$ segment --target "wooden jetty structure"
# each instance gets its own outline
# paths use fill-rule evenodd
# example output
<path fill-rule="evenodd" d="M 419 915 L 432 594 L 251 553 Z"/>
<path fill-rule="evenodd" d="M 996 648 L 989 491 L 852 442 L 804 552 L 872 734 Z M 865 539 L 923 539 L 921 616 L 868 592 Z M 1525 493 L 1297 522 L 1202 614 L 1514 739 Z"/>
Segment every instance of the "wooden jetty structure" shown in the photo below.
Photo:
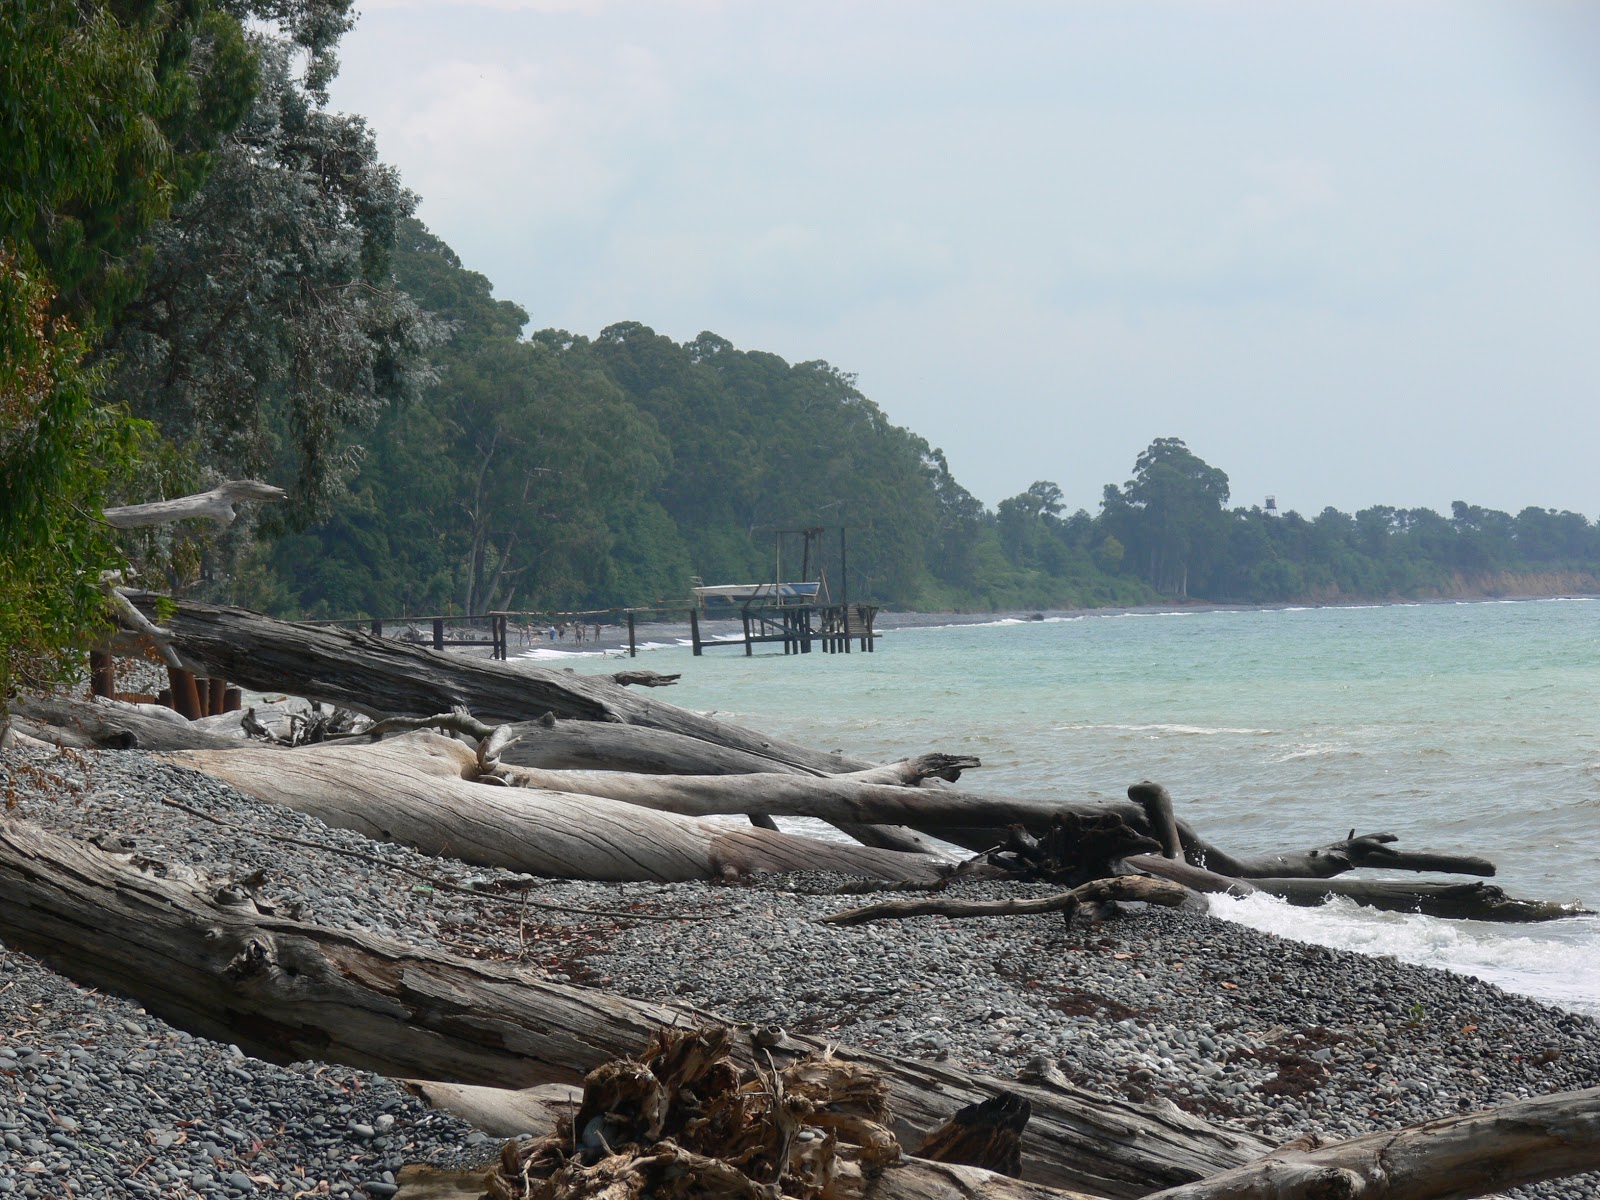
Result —
<path fill-rule="evenodd" d="M 784 654 L 809 653 L 818 645 L 824 653 L 850 653 L 854 641 L 862 652 L 873 652 L 878 635 L 874 627 L 878 606 L 819 603 L 815 585 L 783 584 L 774 589 L 772 585 L 721 585 L 693 589 L 697 599 L 726 599 L 742 623 L 742 636 L 736 639 L 703 638 L 700 617 L 709 610 L 698 604 L 689 610 L 692 652 L 697 657 L 708 647 L 743 647 L 746 656 L 752 655 L 757 644 L 782 644 Z"/>
<path fill-rule="evenodd" d="M 692 651 L 698 657 L 706 647 L 743 646 L 746 657 L 752 655 L 757 644 L 782 644 L 784 654 L 808 654 L 818 644 L 824 653 L 850 653 L 853 640 L 863 652 L 874 652 L 877 635 L 874 627 L 878 606 L 850 603 L 844 593 L 836 604 L 829 594 L 828 579 L 821 563 L 822 536 L 828 531 L 823 527 L 772 530 L 777 540 L 774 579 L 771 583 L 706 585 L 691 587 L 696 606 L 690 610 Z M 741 639 L 703 639 L 700 629 L 701 614 L 709 614 L 718 603 L 736 609 L 744 631 Z M 785 535 L 802 538 L 800 580 L 783 581 L 783 549 Z M 838 528 L 840 593 L 844 592 L 847 579 L 846 529 Z M 813 561 L 816 565 L 816 578 L 811 578 Z"/>

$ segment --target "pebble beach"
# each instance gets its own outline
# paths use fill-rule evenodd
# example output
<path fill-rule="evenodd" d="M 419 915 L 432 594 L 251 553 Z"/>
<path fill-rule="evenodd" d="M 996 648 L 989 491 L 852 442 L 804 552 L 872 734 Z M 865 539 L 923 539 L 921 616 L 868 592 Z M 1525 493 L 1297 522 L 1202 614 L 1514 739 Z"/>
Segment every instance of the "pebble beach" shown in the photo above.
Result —
<path fill-rule="evenodd" d="M 11 817 L 229 879 L 264 872 L 259 896 L 302 919 L 521 964 L 553 978 L 645 999 L 690 1003 L 735 1020 L 771 1024 L 892 1055 L 938 1060 L 1005 1079 L 1053 1067 L 1087 1090 L 1181 1109 L 1279 1142 L 1313 1130 L 1333 1139 L 1471 1110 L 1527 1096 L 1600 1085 L 1600 1025 L 1471 978 L 1281 939 L 1196 912 L 1147 908 L 1068 928 L 1059 915 L 906 919 L 851 927 L 818 925 L 816 917 L 891 896 L 824 875 L 793 875 L 719 884 L 601 884 L 542 880 L 421 856 L 252 799 L 222 783 L 143 753 L 11 751 L 0 756 L 0 789 Z M 273 1065 L 171 1027 L 130 1000 L 83 989 L 23 953 L 0 946 L 0 1197 L 393 1196 L 401 1165 L 489 1160 L 500 1142 L 425 1106 L 394 1082 L 330 1063 Z M 1507 1195 L 1578 1200 L 1600 1194 L 1600 1175 L 1534 1185 Z M 963 884 L 964 899 L 1041 894 L 1049 889 Z"/>

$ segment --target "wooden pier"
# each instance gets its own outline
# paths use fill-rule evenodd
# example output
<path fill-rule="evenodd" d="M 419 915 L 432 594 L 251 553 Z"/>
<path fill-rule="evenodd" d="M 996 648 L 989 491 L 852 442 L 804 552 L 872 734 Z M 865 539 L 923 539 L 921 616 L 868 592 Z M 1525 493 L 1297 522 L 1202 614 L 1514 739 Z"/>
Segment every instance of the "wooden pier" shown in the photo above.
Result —
<path fill-rule="evenodd" d="M 784 654 L 811 653 L 815 645 L 825 653 L 850 653 L 854 641 L 866 653 L 874 652 L 877 635 L 874 626 L 879 607 L 870 605 L 823 605 L 801 604 L 744 605 L 739 610 L 743 633 L 740 639 L 704 639 L 701 634 L 699 609 L 689 610 L 693 656 L 700 656 L 707 647 L 743 647 L 746 657 L 753 655 L 755 645 L 782 644 Z"/>

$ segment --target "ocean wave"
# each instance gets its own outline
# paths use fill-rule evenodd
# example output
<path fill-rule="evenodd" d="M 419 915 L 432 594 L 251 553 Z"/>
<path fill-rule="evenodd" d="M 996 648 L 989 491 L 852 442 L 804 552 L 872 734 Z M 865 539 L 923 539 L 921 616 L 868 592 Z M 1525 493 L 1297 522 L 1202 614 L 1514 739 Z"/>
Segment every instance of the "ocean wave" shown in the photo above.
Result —
<path fill-rule="evenodd" d="M 1276 757 L 1272 761 L 1279 763 L 1301 760 L 1344 756 L 1353 757 L 1361 757 L 1361 752 L 1348 746 L 1335 743 L 1314 743 L 1301 746 Z"/>
<path fill-rule="evenodd" d="M 1235 727 L 1214 727 L 1168 723 L 1150 724 L 1086 723 L 1067 723 L 1051 727 L 1054 731 L 1063 732 L 1090 731 L 1145 732 L 1204 736 L 1228 735 L 1269 736 L 1279 732 L 1271 729 Z"/>
<path fill-rule="evenodd" d="M 1475 922 L 1445 920 L 1414 914 L 1383 912 L 1340 898 L 1318 908 L 1298 908 L 1260 892 L 1240 899 L 1226 896 L 1208 896 L 1214 916 L 1285 938 L 1452 971 L 1577 1012 L 1600 1016 L 1600 919 L 1579 918 L 1541 927 L 1539 931 Z"/>

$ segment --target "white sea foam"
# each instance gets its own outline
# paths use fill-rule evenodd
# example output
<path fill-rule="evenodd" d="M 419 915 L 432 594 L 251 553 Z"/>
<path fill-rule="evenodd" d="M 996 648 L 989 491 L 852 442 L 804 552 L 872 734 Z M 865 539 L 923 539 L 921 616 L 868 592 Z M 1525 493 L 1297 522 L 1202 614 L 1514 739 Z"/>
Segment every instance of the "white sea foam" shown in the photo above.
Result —
<path fill-rule="evenodd" d="M 1063 732 L 1076 731 L 1105 731 L 1163 733 L 1200 736 L 1229 735 L 1244 735 L 1251 736 L 1272 735 L 1277 731 L 1260 728 L 1236 727 L 1217 727 L 1177 724 L 1066 723 L 1053 726 L 1054 730 Z"/>
<path fill-rule="evenodd" d="M 1530 927 L 1447 920 L 1363 908 L 1340 897 L 1318 908 L 1298 908 L 1261 892 L 1241 899 L 1224 896 L 1210 896 L 1212 914 L 1258 930 L 1292 939 L 1376 956 L 1388 955 L 1409 963 L 1434 967 L 1472 976 L 1574 1011 L 1600 1016 L 1600 919 L 1582 918 Z"/>

